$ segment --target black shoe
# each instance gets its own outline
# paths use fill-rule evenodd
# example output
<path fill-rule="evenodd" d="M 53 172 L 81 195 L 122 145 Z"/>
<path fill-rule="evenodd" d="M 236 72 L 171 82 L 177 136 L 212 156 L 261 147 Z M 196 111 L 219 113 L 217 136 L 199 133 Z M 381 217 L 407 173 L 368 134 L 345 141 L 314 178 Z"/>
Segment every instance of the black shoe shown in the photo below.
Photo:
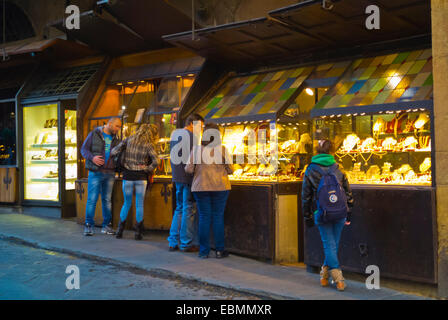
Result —
<path fill-rule="evenodd" d="M 143 221 L 139 222 L 141 223 L 137 223 L 136 227 L 135 240 L 141 240 L 143 239 L 142 235 L 143 231 Z"/>
<path fill-rule="evenodd" d="M 206 255 L 199 254 L 198 257 L 201 259 L 205 259 L 209 258 L 209 255 L 208 254 Z"/>
<path fill-rule="evenodd" d="M 125 227 L 126 221 L 123 221 L 119 223 L 118 229 L 116 233 L 116 238 L 118 239 L 122 238 L 123 232 Z"/>
<path fill-rule="evenodd" d="M 171 252 L 173 252 L 179 250 L 179 247 L 178 246 L 172 247 L 170 245 L 169 250 Z"/>
<path fill-rule="evenodd" d="M 222 251 L 216 251 L 216 258 L 219 259 L 224 258 L 229 256 L 229 252 L 228 252 L 224 250 Z"/>

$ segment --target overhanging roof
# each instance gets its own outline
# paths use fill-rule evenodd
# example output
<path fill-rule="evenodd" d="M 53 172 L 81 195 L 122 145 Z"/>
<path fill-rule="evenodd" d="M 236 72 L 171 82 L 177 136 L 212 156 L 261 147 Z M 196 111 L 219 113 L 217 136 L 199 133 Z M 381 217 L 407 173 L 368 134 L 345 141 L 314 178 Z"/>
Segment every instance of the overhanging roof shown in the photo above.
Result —
<path fill-rule="evenodd" d="M 130 53 L 163 48 L 169 45 L 160 38 L 164 34 L 183 31 L 191 29 L 191 20 L 182 13 L 162 0 L 117 0 L 113 1 L 102 1 L 98 8 L 81 14 L 80 29 L 69 30 L 65 28 L 63 20 L 54 23 L 51 25 L 65 33 L 70 37 L 78 40 L 88 45 L 93 48 L 114 56 Z"/>
<path fill-rule="evenodd" d="M 305 32 L 320 39 L 327 47 L 340 46 L 351 46 L 417 36 L 431 33 L 431 13 L 430 0 L 378 0 L 373 2 L 369 0 L 333 0 L 334 6 L 332 10 L 323 10 L 321 0 L 311 0 L 269 12 L 270 16 L 301 32 Z M 365 12 L 367 7 L 373 4 L 380 8 L 380 30 L 368 30 L 365 25 L 368 16 Z"/>
<path fill-rule="evenodd" d="M 96 52 L 84 45 L 71 41 L 70 41 L 57 38 L 55 39 L 37 41 L 29 43 L 25 43 L 9 46 L 4 48 L 0 50 L 0 54 L 3 58 L 5 52 L 7 56 L 23 55 L 25 54 L 36 53 L 40 53 L 44 52 L 48 49 L 52 48 L 53 54 L 66 58 L 78 58 L 92 55 Z"/>
<path fill-rule="evenodd" d="M 114 70 L 109 80 L 110 83 L 130 81 L 147 80 L 156 78 L 169 77 L 174 77 L 178 75 L 183 75 L 191 73 L 198 73 L 206 59 L 200 57 L 196 57 L 194 58 L 180 59 L 162 63 L 145 65 L 136 67 L 125 68 Z"/>
<path fill-rule="evenodd" d="M 192 25 L 191 19 L 180 11 L 163 0 L 120 0 L 118 1 L 108 1 L 104 6 L 105 10 L 111 14 L 120 22 L 142 37 L 147 43 L 150 49 L 158 49 L 168 46 L 162 39 L 162 35 L 184 31 L 191 29 Z"/>
<path fill-rule="evenodd" d="M 167 41 L 174 45 L 183 47 L 193 51 L 203 56 L 219 62 L 258 64 L 262 64 L 267 61 L 280 60 L 288 56 L 292 56 L 296 52 L 304 50 L 309 46 L 319 46 L 321 42 L 317 38 L 301 33 L 296 32 L 278 23 L 265 18 L 261 18 L 253 20 L 229 24 L 197 30 L 195 33 L 195 40 L 192 39 L 192 32 L 186 32 L 162 37 Z"/>
<path fill-rule="evenodd" d="M 78 95 L 88 82 L 100 68 L 101 64 L 99 63 L 88 65 L 84 65 L 75 67 L 59 69 L 49 69 L 41 68 L 32 79 L 29 86 L 23 94 L 22 98 L 23 98 L 22 102 L 27 102 L 28 100 L 62 96 L 68 96 L 77 97 Z"/>
<path fill-rule="evenodd" d="M 200 55 L 216 61 L 242 65 L 248 64 L 259 65 L 285 63 L 297 60 L 301 57 L 343 48 L 351 49 L 378 43 L 386 43 L 391 41 L 411 38 L 424 39 L 430 39 L 431 23 L 430 0 L 382 0 L 374 2 L 381 8 L 381 30 L 366 30 L 365 23 L 367 17 L 365 13 L 366 7 L 372 3 L 366 0 L 333 0 L 335 7 L 331 10 L 323 10 L 321 0 L 311 0 L 269 12 L 269 18 L 261 18 L 197 30 L 194 39 L 191 31 L 166 36 L 162 37 L 171 44 L 189 49 Z"/>

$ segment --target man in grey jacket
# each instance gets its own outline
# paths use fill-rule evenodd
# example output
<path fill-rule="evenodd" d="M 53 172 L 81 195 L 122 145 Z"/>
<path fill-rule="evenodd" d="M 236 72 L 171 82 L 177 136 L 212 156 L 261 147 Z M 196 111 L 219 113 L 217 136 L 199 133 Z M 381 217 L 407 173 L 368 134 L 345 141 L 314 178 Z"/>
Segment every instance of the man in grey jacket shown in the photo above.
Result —
<path fill-rule="evenodd" d="M 105 234 L 114 234 L 111 225 L 112 215 L 111 211 L 112 205 L 111 195 L 115 179 L 115 164 L 110 155 L 112 149 L 120 143 L 116 135 L 122 126 L 121 119 L 117 117 L 112 117 L 105 126 L 96 128 L 90 133 L 84 142 L 81 149 L 81 154 L 86 160 L 86 167 L 89 171 L 88 182 L 88 195 L 86 207 L 86 222 L 84 231 L 84 235 L 89 236 L 93 235 L 94 218 L 97 200 L 101 192 L 103 222 L 101 232 Z"/>

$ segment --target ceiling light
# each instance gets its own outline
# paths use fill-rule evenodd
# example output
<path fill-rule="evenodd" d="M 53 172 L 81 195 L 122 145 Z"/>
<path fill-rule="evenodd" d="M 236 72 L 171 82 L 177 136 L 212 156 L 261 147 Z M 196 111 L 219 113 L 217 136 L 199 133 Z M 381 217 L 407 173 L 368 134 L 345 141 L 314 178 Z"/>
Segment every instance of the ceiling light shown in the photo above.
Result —
<path fill-rule="evenodd" d="M 310 88 L 306 88 L 306 90 L 305 90 L 308 95 L 313 96 L 314 95 L 314 91 Z"/>

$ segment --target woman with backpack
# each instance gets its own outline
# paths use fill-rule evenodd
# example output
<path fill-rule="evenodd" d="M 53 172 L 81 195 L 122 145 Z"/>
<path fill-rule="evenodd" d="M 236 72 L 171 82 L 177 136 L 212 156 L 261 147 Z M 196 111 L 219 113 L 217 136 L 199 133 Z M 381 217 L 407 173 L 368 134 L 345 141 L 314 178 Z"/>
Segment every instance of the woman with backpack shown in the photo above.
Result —
<path fill-rule="evenodd" d="M 304 215 L 306 226 L 311 227 L 315 224 L 318 228 L 320 233 L 325 255 L 325 260 L 321 269 L 320 276 L 320 282 L 322 286 L 328 286 L 330 274 L 335 282 L 338 290 L 343 291 L 346 287 L 338 259 L 338 252 L 339 242 L 344 225 L 349 225 L 351 220 L 351 209 L 354 203 L 351 190 L 346 175 L 341 171 L 332 154 L 333 144 L 328 140 L 318 140 L 317 155 L 313 157 L 311 163 L 308 167 L 305 172 L 302 188 L 302 211 Z"/>
<path fill-rule="evenodd" d="M 120 221 L 116 235 L 116 238 L 122 238 L 127 216 L 132 203 L 133 193 L 135 188 L 136 200 L 136 227 L 135 240 L 142 240 L 143 226 L 144 200 L 149 178 L 158 165 L 158 158 L 155 149 L 155 144 L 157 140 L 157 128 L 151 124 L 141 124 L 136 133 L 124 140 L 111 151 L 111 156 L 121 158 L 121 165 L 123 168 L 123 187 L 124 202 L 120 214 Z"/>

